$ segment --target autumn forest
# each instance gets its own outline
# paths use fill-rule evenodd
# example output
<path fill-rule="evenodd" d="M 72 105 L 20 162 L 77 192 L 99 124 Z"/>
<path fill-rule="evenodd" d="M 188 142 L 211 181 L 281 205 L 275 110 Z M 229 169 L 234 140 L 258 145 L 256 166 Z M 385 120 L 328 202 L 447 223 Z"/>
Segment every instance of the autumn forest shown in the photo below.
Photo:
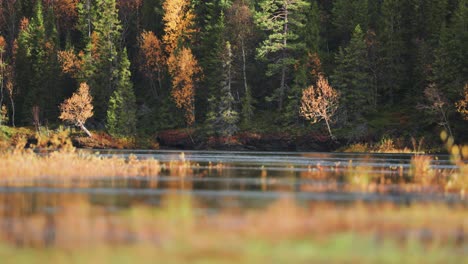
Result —
<path fill-rule="evenodd" d="M 244 132 L 306 134 L 343 144 L 392 138 L 437 138 L 442 129 L 458 140 L 468 141 L 468 0 L 140 0 L 0 0 L 0 125 L 13 126 L 55 127 L 66 124 L 81 128 L 89 135 L 94 131 L 104 131 L 115 137 L 132 137 L 179 129 L 207 137 L 232 137 Z M 83 107 L 71 105 L 81 100 L 89 103 Z M 80 119 L 69 112 L 78 112 Z"/>

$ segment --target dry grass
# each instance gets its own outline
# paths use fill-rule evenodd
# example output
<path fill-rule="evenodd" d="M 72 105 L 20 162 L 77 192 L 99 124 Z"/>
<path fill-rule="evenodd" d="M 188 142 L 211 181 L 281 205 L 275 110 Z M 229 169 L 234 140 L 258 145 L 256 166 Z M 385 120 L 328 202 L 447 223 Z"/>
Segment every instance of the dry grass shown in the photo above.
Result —
<path fill-rule="evenodd" d="M 42 155 L 39 155 L 30 151 L 7 151 L 0 154 L 0 159 L 2 162 L 0 169 L 0 180 L 12 180 L 19 179 L 24 180 L 48 177 L 58 180 L 65 180 L 80 179 L 94 177 L 121 177 L 144 176 L 158 176 L 160 169 L 160 163 L 154 159 L 139 160 L 134 157 L 129 159 L 114 157 L 108 158 L 71 151 L 57 151 Z"/>
<path fill-rule="evenodd" d="M 380 141 L 373 144 L 365 143 L 355 143 L 345 147 L 342 151 L 352 153 L 363 153 L 367 152 L 380 153 L 424 153 L 426 148 L 424 142 L 424 138 L 417 139 L 413 137 L 411 139 L 411 147 L 408 147 L 409 143 L 405 144 L 403 139 L 399 138 L 395 139 L 387 137 L 383 137 Z"/>

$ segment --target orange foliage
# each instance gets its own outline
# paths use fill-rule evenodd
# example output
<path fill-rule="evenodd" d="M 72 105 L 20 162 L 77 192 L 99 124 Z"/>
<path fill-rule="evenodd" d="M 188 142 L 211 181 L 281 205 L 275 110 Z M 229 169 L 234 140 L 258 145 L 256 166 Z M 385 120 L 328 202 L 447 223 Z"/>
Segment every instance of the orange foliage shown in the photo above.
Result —
<path fill-rule="evenodd" d="M 99 49 L 99 45 L 100 41 L 98 33 L 94 31 L 91 35 L 91 55 L 94 60 L 99 60 L 100 58 Z"/>
<path fill-rule="evenodd" d="M 29 24 L 29 19 L 25 17 L 23 17 L 20 22 L 20 28 L 19 26 L 20 31 L 26 30 L 28 28 Z"/>
<path fill-rule="evenodd" d="M 197 75 L 201 73 L 201 70 L 196 59 L 189 48 L 184 48 L 176 54 L 171 54 L 168 60 L 169 71 L 172 77 L 172 96 L 178 108 L 184 109 L 186 111 L 185 116 L 187 125 L 191 125 L 195 122 L 194 109 L 194 104 L 195 88 L 194 83 L 197 79 Z"/>
<path fill-rule="evenodd" d="M 52 7 L 57 18 L 61 26 L 67 29 L 72 29 L 78 17 L 77 6 L 79 0 L 43 0 L 45 6 Z"/>
<path fill-rule="evenodd" d="M 303 95 L 301 101 L 300 114 L 308 120 L 309 120 L 313 123 L 319 122 L 321 120 L 325 120 L 331 138 L 333 138 L 330 126 L 330 122 L 332 117 L 335 113 L 338 108 L 339 93 L 329 85 L 328 81 L 321 73 L 317 82 L 317 88 L 311 86 L 303 91 Z"/>
<path fill-rule="evenodd" d="M 318 53 L 312 53 L 314 54 L 309 53 L 308 56 L 308 61 L 307 65 L 309 70 L 309 72 L 314 79 L 316 79 L 323 73 L 321 61 L 319 56 Z"/>
<path fill-rule="evenodd" d="M 0 53 L 4 53 L 5 51 L 6 46 L 6 42 L 3 36 L 0 36 Z"/>
<path fill-rule="evenodd" d="M 149 31 L 143 31 L 141 34 L 139 43 L 140 51 L 144 61 L 141 67 L 142 72 L 144 72 L 147 77 L 152 78 L 153 74 L 157 74 L 158 81 L 161 81 L 161 73 L 163 72 L 163 68 L 166 63 L 162 48 L 162 43 L 153 32 Z"/>
<path fill-rule="evenodd" d="M 82 51 L 78 56 L 71 50 L 67 50 L 65 51 L 59 51 L 58 54 L 59 61 L 61 64 L 62 70 L 64 73 L 71 74 L 71 75 L 76 77 L 76 76 L 81 69 L 83 64 L 83 60 L 81 58 L 83 55 Z"/>
<path fill-rule="evenodd" d="M 77 92 L 73 94 L 71 98 L 65 100 L 65 102 L 60 105 L 61 114 L 59 118 L 65 121 L 70 122 L 81 128 L 89 135 L 91 134 L 83 127 L 87 119 L 93 116 L 93 111 L 92 98 L 89 93 L 89 86 L 85 83 L 81 83 L 79 88 Z"/>
<path fill-rule="evenodd" d="M 457 110 L 460 114 L 461 113 L 465 120 L 468 120 L 468 83 L 467 83 L 464 88 L 464 98 L 463 98 L 459 101 L 456 104 Z"/>
<path fill-rule="evenodd" d="M 165 24 L 165 34 L 163 40 L 166 45 L 166 52 L 169 54 L 173 53 L 178 47 L 180 42 L 184 38 L 190 39 L 190 35 L 195 31 L 191 28 L 194 23 L 195 16 L 190 8 L 190 0 L 166 0 L 163 5 L 164 15 L 163 20 Z"/>

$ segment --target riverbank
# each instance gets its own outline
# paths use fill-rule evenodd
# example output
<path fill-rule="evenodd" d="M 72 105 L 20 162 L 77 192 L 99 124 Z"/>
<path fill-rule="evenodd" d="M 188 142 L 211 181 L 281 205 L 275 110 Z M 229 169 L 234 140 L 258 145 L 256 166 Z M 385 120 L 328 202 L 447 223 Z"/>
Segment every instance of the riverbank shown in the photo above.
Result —
<path fill-rule="evenodd" d="M 386 137 L 379 139 L 370 138 L 365 141 L 351 142 L 345 138 L 330 139 L 327 134 L 320 131 L 274 131 L 270 132 L 260 131 L 242 131 L 229 138 L 216 136 L 208 136 L 202 130 L 190 129 L 175 129 L 161 131 L 151 135 L 142 135 L 124 138 L 114 137 L 102 131 L 93 131 L 93 137 L 88 137 L 79 130 L 58 128 L 54 129 L 42 129 L 38 131 L 30 127 L 20 127 L 16 128 L 0 126 L 0 148 L 11 148 L 23 144 L 27 148 L 60 148 L 68 138 L 74 147 L 89 149 L 167 149 L 190 150 L 222 150 L 245 151 L 300 151 L 323 152 L 362 152 L 385 153 L 443 153 L 447 150 L 440 140 L 410 137 L 402 137 L 396 138 Z"/>

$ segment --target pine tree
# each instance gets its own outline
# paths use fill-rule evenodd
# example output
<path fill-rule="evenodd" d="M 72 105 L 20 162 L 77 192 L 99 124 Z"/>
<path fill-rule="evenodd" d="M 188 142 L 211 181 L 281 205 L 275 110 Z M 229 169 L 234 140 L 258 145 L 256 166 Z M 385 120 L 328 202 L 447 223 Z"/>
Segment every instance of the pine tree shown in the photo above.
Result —
<path fill-rule="evenodd" d="M 373 105 L 372 100 L 373 96 L 371 87 L 372 79 L 369 73 L 369 69 L 367 57 L 367 47 L 365 41 L 365 36 L 359 24 L 355 29 L 349 45 L 344 48 L 340 48 L 339 52 L 336 57 L 337 65 L 333 75 L 331 77 L 333 86 L 337 88 L 342 93 L 342 104 L 348 115 L 348 121 L 355 121 L 361 119 L 362 115 L 371 110 Z"/>
<path fill-rule="evenodd" d="M 130 79 L 131 75 L 129 68 L 130 68 L 130 62 L 128 59 L 127 51 L 125 50 L 121 53 L 120 60 L 119 73 L 120 77 L 117 88 L 113 93 L 109 100 L 109 106 L 107 112 L 107 129 L 112 136 L 133 136 L 136 132 L 136 100 L 133 89 L 133 86 Z"/>
<path fill-rule="evenodd" d="M 319 53 L 321 53 L 320 46 L 321 46 L 320 27 L 320 11 L 316 2 L 313 1 L 307 11 L 307 15 L 306 26 L 301 29 L 299 36 L 300 41 L 305 43 L 305 48 L 300 56 L 295 66 L 294 80 L 291 88 L 287 95 L 288 100 L 286 103 L 286 107 L 283 116 L 282 123 L 287 124 L 297 124 L 300 120 L 297 114 L 299 111 L 302 94 L 304 87 L 307 87 L 311 83 L 315 83 L 318 79 L 318 72 L 311 72 L 318 69 L 312 69 L 314 62 L 320 63 Z"/>
<path fill-rule="evenodd" d="M 309 5 L 306 1 L 300 0 L 264 0 L 259 3 L 260 11 L 256 13 L 255 18 L 257 25 L 267 33 L 267 38 L 257 49 L 257 58 L 270 60 L 267 75 L 272 76 L 278 74 L 280 75 L 280 84 L 277 90 L 274 92 L 274 96 L 278 101 L 279 110 L 281 111 L 283 107 L 283 103 L 290 80 L 290 72 L 292 67 L 297 61 L 296 52 L 305 48 L 304 43 L 298 42 L 298 34 L 304 26 L 305 20 L 305 12 Z"/>
<path fill-rule="evenodd" d="M 232 44 L 233 60 L 233 79 L 238 80 L 239 85 L 235 85 L 236 89 L 237 100 L 241 100 L 241 113 L 243 126 L 248 127 L 250 124 L 254 111 L 254 99 L 252 95 L 252 90 L 249 83 L 247 69 L 250 63 L 248 59 L 252 55 L 251 48 L 254 44 L 253 42 L 254 34 L 254 27 L 253 14 L 249 5 L 251 1 L 239 0 L 235 0 L 226 13 L 226 27 L 228 38 Z"/>

